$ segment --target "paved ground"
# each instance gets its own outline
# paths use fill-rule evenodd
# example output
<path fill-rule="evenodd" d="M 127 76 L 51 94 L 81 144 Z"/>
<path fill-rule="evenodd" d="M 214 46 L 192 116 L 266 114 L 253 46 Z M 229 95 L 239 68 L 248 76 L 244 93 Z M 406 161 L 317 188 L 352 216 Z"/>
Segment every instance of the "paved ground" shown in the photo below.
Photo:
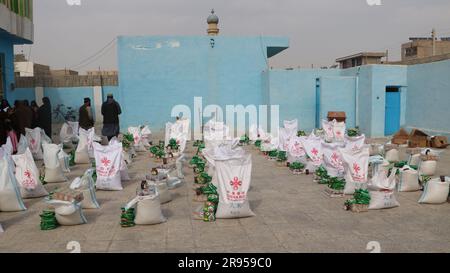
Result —
<path fill-rule="evenodd" d="M 292 176 L 287 168 L 277 167 L 274 162 L 269 162 L 253 149 L 248 147 L 253 155 L 254 166 L 252 184 L 249 194 L 251 207 L 257 216 L 251 218 L 231 220 L 218 220 L 212 224 L 192 219 L 191 212 L 202 203 L 193 203 L 193 175 L 191 169 L 185 167 L 186 183 L 181 187 L 173 190 L 173 201 L 163 206 L 163 213 L 169 218 L 167 223 L 151 226 L 138 226 L 131 228 L 121 228 L 119 224 L 120 208 L 134 196 L 138 181 L 150 170 L 151 160 L 146 152 L 139 155 L 129 170 L 133 181 L 124 183 L 125 191 L 117 192 L 98 191 L 97 195 L 102 208 L 98 210 L 84 210 L 89 224 L 71 227 L 61 227 L 51 231 L 43 231 L 39 229 L 40 213 L 46 206 L 42 199 L 25 200 L 28 211 L 15 213 L 0 213 L 0 220 L 6 231 L 0 237 L 0 252 L 69 252 L 66 248 L 68 241 L 79 241 L 82 252 L 345 252 L 369 252 L 366 248 L 369 241 L 378 241 L 382 252 L 450 252 L 450 204 L 436 205 L 419 205 L 417 201 L 421 192 L 396 194 L 401 205 L 397 208 L 358 214 L 344 211 L 342 207 L 345 199 L 331 199 L 323 194 L 324 186 L 312 183 L 312 176 Z M 439 163 L 438 174 L 450 174 L 450 153 L 448 149 Z M 75 167 L 69 177 L 71 180 L 82 173 L 88 166 L 79 165 Z M 192 156 L 193 146 L 189 144 L 189 156 Z M 56 185 L 46 185 L 48 190 Z"/>

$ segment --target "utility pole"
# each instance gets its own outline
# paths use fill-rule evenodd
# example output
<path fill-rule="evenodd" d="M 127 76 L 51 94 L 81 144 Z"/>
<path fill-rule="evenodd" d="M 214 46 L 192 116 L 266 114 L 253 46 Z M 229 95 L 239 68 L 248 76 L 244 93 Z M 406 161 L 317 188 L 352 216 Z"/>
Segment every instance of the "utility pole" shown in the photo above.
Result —
<path fill-rule="evenodd" d="M 436 32 L 434 28 L 432 30 L 432 56 L 435 56 L 436 54 Z"/>

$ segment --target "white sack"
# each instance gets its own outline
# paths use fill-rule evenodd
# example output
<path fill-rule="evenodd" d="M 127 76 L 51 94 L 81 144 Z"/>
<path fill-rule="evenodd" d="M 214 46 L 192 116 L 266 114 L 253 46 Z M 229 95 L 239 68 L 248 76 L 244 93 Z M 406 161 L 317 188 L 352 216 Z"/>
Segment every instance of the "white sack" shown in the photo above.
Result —
<path fill-rule="evenodd" d="M 98 141 L 102 139 L 95 135 L 95 129 L 94 127 L 87 130 L 86 130 L 82 128 L 79 129 L 79 136 L 85 138 L 84 140 L 86 141 L 85 145 L 87 146 L 87 150 L 89 158 L 94 158 L 94 154 L 93 143 L 96 141 Z M 83 149 L 86 147 L 82 147 Z"/>
<path fill-rule="evenodd" d="M 369 209 L 383 209 L 395 207 L 400 206 L 396 199 L 394 190 L 396 185 L 396 173 L 397 169 L 393 168 L 390 176 L 387 178 L 387 172 L 382 170 L 376 172 L 370 181 L 368 187 L 370 191 L 371 200 L 370 201 Z"/>
<path fill-rule="evenodd" d="M 59 145 L 60 149 L 60 150 L 58 154 L 58 157 L 62 171 L 66 173 L 69 173 L 70 171 L 70 156 L 66 153 L 64 151 L 62 147 L 62 144 Z"/>
<path fill-rule="evenodd" d="M 400 206 L 399 205 L 398 201 L 396 199 L 394 191 L 369 191 L 371 199 L 370 201 L 369 210 L 384 209 L 396 207 Z"/>
<path fill-rule="evenodd" d="M 0 211 L 6 212 L 10 212 L 26 210 L 26 208 L 22 200 L 20 191 L 20 187 L 13 172 L 12 166 L 8 163 L 12 161 L 10 156 L 3 151 L 3 149 L 0 149 Z"/>
<path fill-rule="evenodd" d="M 36 198 L 46 196 L 48 195 L 48 193 L 42 184 L 39 178 L 39 171 L 33 159 L 33 157 L 28 147 L 24 154 L 18 154 L 12 156 L 16 166 L 16 170 L 15 174 L 17 181 L 19 185 L 22 198 Z"/>
<path fill-rule="evenodd" d="M 424 190 L 420 199 L 419 198 L 419 203 L 436 204 L 441 204 L 446 202 L 449 195 L 450 182 L 450 178 L 449 177 L 445 177 L 445 182 L 441 182 L 440 178 L 436 178 L 431 180 L 427 182 L 424 188 Z"/>
<path fill-rule="evenodd" d="M 13 147 L 12 142 L 10 137 L 7 137 L 7 140 L 5 144 L 1 146 L 1 148 L 5 154 L 6 158 L 8 159 L 7 161 L 10 166 L 11 170 L 13 170 L 13 173 L 15 173 L 15 166 L 14 162 L 11 157 L 13 154 Z M 25 145 L 25 149 L 23 150 L 26 150 L 27 145 Z M 24 139 L 26 138 L 24 137 L 23 137 Z"/>
<path fill-rule="evenodd" d="M 345 169 L 345 175 L 344 177 L 346 181 L 344 192 L 344 194 L 354 194 L 356 189 L 366 189 L 367 187 L 368 174 L 369 156 L 369 147 L 362 147 L 361 149 L 353 151 L 345 148 L 338 151 L 340 151 Z"/>
<path fill-rule="evenodd" d="M 90 162 L 89 154 L 88 149 L 88 137 L 85 133 L 81 134 L 80 133 L 79 140 L 75 153 L 75 158 L 74 160 L 76 164 L 89 164 Z"/>
<path fill-rule="evenodd" d="M 21 135 L 20 138 L 19 142 L 17 146 L 17 154 L 21 154 L 25 153 L 29 146 L 27 138 L 23 135 Z"/>
<path fill-rule="evenodd" d="M 404 167 L 400 169 L 399 180 L 397 186 L 397 190 L 400 192 L 409 192 L 416 191 L 420 190 L 419 177 L 419 172 L 413 169 L 408 166 L 404 166 Z"/>
<path fill-rule="evenodd" d="M 337 120 L 330 121 L 330 122 L 326 120 L 322 120 L 322 127 L 324 131 L 324 137 L 326 142 L 332 142 L 334 139 L 334 130 L 333 132 L 334 125 L 336 121 Z"/>
<path fill-rule="evenodd" d="M 390 162 L 396 162 L 400 161 L 399 149 L 391 149 L 385 153 L 385 159 Z"/>
<path fill-rule="evenodd" d="M 79 225 L 87 223 L 87 221 L 84 215 L 80 204 L 75 203 L 71 202 L 56 200 L 51 200 L 46 202 L 55 206 L 55 216 L 58 223 L 63 226 L 70 226 Z"/>
<path fill-rule="evenodd" d="M 41 145 L 41 137 L 42 139 L 41 132 L 41 128 L 38 127 L 34 129 L 25 128 L 26 134 L 27 142 L 29 146 L 28 146 L 31 152 L 34 159 L 38 160 L 42 160 L 43 158 L 43 153 Z"/>
<path fill-rule="evenodd" d="M 429 161 L 420 161 L 418 169 L 419 169 L 419 174 L 422 175 L 432 176 L 435 175 L 437 166 L 437 161 L 431 160 L 427 160 Z"/>
<path fill-rule="evenodd" d="M 97 189 L 102 190 L 123 190 L 121 179 L 120 168 L 122 157 L 122 144 L 120 143 L 111 144 L 107 146 L 103 146 L 98 143 L 94 142 L 93 145 L 96 164 L 96 168 L 97 178 L 96 185 Z"/>
<path fill-rule="evenodd" d="M 419 157 L 421 157 L 420 153 L 418 154 L 413 154 L 409 155 L 409 157 L 407 163 L 410 166 L 418 166 L 420 164 L 421 158 Z"/>
<path fill-rule="evenodd" d="M 127 209 L 131 207 L 133 203 L 136 204 L 135 224 L 140 225 L 150 225 L 163 223 L 167 221 L 167 220 L 162 213 L 161 208 L 160 200 L 159 199 L 159 195 L 156 190 L 156 195 L 138 196 L 128 203 L 125 208 Z"/>
<path fill-rule="evenodd" d="M 152 181 L 148 184 L 154 185 L 157 190 L 159 194 L 159 199 L 161 204 L 164 204 L 169 202 L 172 201 L 172 196 L 170 191 L 169 190 L 166 180 L 162 180 L 164 181 Z"/>
<path fill-rule="evenodd" d="M 345 122 L 335 122 L 333 126 L 334 141 L 339 142 L 344 142 L 345 140 L 344 136 L 345 136 L 346 129 L 346 125 Z"/>
<path fill-rule="evenodd" d="M 75 178 L 69 187 L 74 190 L 78 190 L 82 192 L 84 198 L 81 203 L 81 208 L 86 209 L 96 209 L 100 208 L 96 196 L 95 184 L 94 180 L 92 176 L 95 169 L 89 168 L 84 174 L 81 178 Z"/>
<path fill-rule="evenodd" d="M 61 150 L 61 146 L 54 144 L 49 144 L 46 143 L 42 144 L 43 150 L 45 170 L 45 179 L 44 177 L 45 182 L 49 183 L 64 182 L 68 179 L 64 176 L 58 155 Z"/>
<path fill-rule="evenodd" d="M 341 153 L 338 149 L 343 148 L 343 144 L 337 143 L 328 143 L 322 142 L 321 145 L 323 153 L 323 161 L 326 169 L 328 173 L 331 177 L 343 177 L 344 175 L 345 170 L 343 161 Z"/>
<path fill-rule="evenodd" d="M 305 163 L 306 161 L 306 154 L 305 150 L 303 146 L 303 141 L 307 139 L 304 136 L 300 137 L 295 136 L 293 137 L 292 137 L 289 143 L 287 154 L 288 156 L 288 162 L 300 162 Z"/>
<path fill-rule="evenodd" d="M 363 134 L 364 135 L 353 137 L 345 136 L 345 147 L 346 149 L 350 149 L 352 151 L 357 151 L 362 149 L 365 144 L 365 135 Z M 370 154 L 370 149 L 369 151 L 369 156 Z"/>
<path fill-rule="evenodd" d="M 216 218 L 238 218 L 254 216 L 254 213 L 251 211 L 247 195 L 251 182 L 252 162 L 251 155 L 246 155 L 245 158 L 239 159 L 234 159 L 223 161 L 216 161 L 216 170 L 215 175 L 218 182 L 218 186 L 219 202 L 216 214 Z"/>
<path fill-rule="evenodd" d="M 143 141 L 140 127 L 128 127 L 128 132 L 133 135 L 133 139 L 134 139 L 133 145 L 135 149 L 136 152 L 142 152 L 146 150 Z"/>
<path fill-rule="evenodd" d="M 309 137 L 305 138 L 301 138 L 302 143 L 306 153 L 309 157 L 306 168 L 307 169 L 311 172 L 314 172 L 318 167 L 322 165 L 323 161 L 324 153 L 323 155 L 322 143 L 321 138 L 316 136 L 312 133 Z"/>

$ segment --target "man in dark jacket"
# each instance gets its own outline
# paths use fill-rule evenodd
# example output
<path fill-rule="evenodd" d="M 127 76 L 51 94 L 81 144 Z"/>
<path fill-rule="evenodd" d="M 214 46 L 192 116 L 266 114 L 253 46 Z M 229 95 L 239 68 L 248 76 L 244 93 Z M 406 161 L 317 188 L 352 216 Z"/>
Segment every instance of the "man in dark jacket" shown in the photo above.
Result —
<path fill-rule="evenodd" d="M 121 113 L 121 108 L 118 102 L 115 101 L 112 94 L 107 94 L 107 100 L 102 105 L 101 111 L 103 116 L 103 127 L 102 134 L 108 138 L 109 141 L 113 137 L 118 135 L 120 131 L 119 120 L 119 116 Z"/>
<path fill-rule="evenodd" d="M 50 101 L 48 97 L 44 97 L 42 100 L 43 104 L 39 109 L 38 112 L 38 124 L 40 128 L 44 130 L 46 135 L 51 138 L 52 138 L 52 111 Z"/>
<path fill-rule="evenodd" d="M 84 103 L 79 109 L 79 126 L 84 129 L 88 130 L 94 126 L 94 120 L 91 106 L 91 102 L 90 98 L 84 98 Z"/>

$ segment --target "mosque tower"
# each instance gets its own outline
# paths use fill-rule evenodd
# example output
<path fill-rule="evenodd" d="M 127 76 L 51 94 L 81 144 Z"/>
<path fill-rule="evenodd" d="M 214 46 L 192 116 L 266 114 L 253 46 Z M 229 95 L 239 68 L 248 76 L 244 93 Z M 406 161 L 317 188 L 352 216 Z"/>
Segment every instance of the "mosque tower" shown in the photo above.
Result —
<path fill-rule="evenodd" d="M 217 15 L 215 15 L 214 8 L 211 12 L 211 14 L 207 19 L 208 27 L 207 32 L 209 36 L 217 36 L 219 33 L 218 25 L 219 21 L 219 19 Z"/>

